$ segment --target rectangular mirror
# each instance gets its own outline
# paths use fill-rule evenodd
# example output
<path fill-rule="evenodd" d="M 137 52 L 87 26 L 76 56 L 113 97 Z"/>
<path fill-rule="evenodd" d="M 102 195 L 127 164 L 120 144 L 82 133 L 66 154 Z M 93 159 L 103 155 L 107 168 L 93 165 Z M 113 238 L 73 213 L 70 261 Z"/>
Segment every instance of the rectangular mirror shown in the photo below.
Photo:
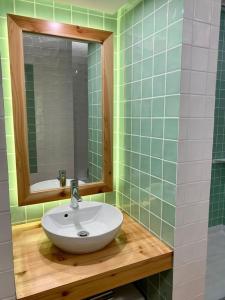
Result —
<path fill-rule="evenodd" d="M 24 32 L 23 37 L 25 79 L 28 137 L 29 163 L 31 191 L 36 191 L 60 187 L 60 177 L 62 173 L 66 178 L 66 186 L 70 186 L 70 179 L 78 178 L 80 184 L 103 181 L 102 156 L 102 122 L 102 66 L 101 59 L 102 45 L 98 43 L 74 40 Z"/>
<path fill-rule="evenodd" d="M 18 189 L 19 204 L 24 205 L 68 198 L 70 191 L 70 180 L 77 177 L 81 195 L 112 191 L 112 134 L 113 64 L 112 33 L 104 31 L 44 21 L 31 18 L 9 15 L 8 20 L 13 103 Z"/>

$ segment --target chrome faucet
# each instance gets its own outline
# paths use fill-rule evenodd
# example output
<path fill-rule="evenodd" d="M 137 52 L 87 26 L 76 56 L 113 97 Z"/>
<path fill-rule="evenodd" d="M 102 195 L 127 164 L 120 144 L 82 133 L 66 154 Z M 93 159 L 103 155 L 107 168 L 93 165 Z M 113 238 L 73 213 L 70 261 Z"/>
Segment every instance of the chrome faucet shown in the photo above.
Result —
<path fill-rule="evenodd" d="M 83 201 L 82 200 L 81 196 L 79 195 L 78 186 L 78 180 L 76 179 L 74 179 L 70 181 L 71 193 L 71 207 L 75 209 L 79 208 L 79 202 Z"/>
<path fill-rule="evenodd" d="M 65 187 L 66 185 L 66 170 L 59 170 L 59 176 L 56 178 L 58 179 L 60 183 L 60 187 Z"/>

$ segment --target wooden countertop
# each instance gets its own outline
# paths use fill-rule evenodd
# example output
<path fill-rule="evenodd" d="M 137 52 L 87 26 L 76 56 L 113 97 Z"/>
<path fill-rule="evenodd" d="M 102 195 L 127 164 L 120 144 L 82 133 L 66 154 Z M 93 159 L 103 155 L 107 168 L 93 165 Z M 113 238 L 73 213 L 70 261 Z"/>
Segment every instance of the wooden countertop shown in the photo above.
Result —
<path fill-rule="evenodd" d="M 73 300 L 79 300 L 99 293 L 172 268 L 172 259 L 173 253 L 171 249 L 151 234 L 140 225 L 128 216 L 124 214 L 124 221 L 120 233 L 115 240 L 103 249 L 95 253 L 80 255 L 73 255 L 65 253 L 51 244 L 41 227 L 40 222 L 36 222 L 27 224 L 13 226 L 13 240 L 14 262 L 17 299 L 31 300 L 56 300 L 60 299 Z"/>

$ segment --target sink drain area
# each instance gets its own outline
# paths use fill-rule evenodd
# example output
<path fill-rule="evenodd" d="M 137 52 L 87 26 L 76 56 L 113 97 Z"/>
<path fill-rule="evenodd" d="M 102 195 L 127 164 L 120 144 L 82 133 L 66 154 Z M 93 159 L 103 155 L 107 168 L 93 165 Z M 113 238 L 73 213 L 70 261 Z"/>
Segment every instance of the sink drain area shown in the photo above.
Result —
<path fill-rule="evenodd" d="M 89 232 L 84 230 L 82 231 L 80 231 L 76 234 L 80 237 L 85 237 L 89 236 Z"/>

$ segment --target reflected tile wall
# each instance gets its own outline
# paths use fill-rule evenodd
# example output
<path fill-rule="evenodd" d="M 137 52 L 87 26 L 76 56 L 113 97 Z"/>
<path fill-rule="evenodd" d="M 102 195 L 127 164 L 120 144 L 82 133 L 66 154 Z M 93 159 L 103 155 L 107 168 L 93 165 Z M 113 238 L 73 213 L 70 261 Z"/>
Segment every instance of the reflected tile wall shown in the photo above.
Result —
<path fill-rule="evenodd" d="M 89 43 L 88 48 L 88 158 L 89 178 L 90 182 L 102 181 L 103 171 L 103 147 L 102 138 L 103 140 L 102 127 L 103 122 L 102 113 L 102 66 L 101 53 L 102 49 L 101 44 L 93 43 Z"/>

